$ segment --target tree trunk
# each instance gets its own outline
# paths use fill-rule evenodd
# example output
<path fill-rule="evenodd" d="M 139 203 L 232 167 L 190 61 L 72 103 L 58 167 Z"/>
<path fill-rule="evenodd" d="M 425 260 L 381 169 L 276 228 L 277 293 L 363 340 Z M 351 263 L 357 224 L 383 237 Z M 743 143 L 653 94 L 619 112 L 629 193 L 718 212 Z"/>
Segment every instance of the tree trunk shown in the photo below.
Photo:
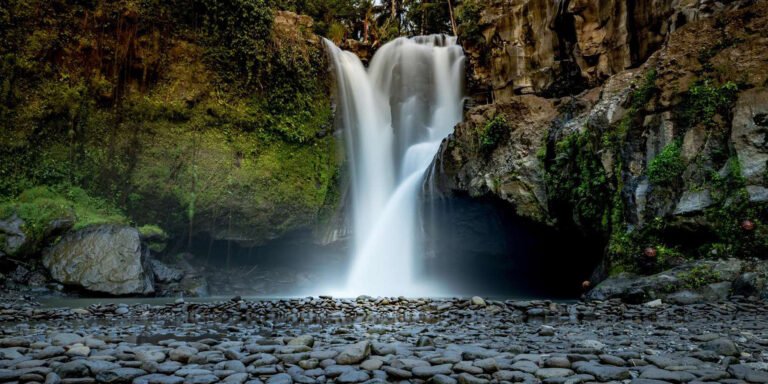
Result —
<path fill-rule="evenodd" d="M 458 36 L 457 29 L 457 27 L 454 16 L 452 3 L 451 0 L 447 0 L 448 5 L 451 24 L 452 29 L 454 36 Z"/>

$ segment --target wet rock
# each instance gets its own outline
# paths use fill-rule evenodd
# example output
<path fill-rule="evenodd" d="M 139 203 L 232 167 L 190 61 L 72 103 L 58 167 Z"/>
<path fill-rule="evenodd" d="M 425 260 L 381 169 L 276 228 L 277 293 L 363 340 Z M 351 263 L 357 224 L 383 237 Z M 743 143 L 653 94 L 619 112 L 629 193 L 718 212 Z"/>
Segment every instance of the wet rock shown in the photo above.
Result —
<path fill-rule="evenodd" d="M 133 384 L 180 384 L 184 382 L 183 378 L 176 376 L 160 374 L 150 374 L 146 375 L 137 377 L 133 379 Z"/>
<path fill-rule="evenodd" d="M 147 372 L 143 370 L 134 368 L 117 368 L 113 369 L 107 370 L 98 373 L 96 376 L 96 380 L 101 383 L 131 383 L 133 379 L 147 374 Z"/>
<path fill-rule="evenodd" d="M 366 372 L 357 370 L 351 370 L 341 374 L 337 379 L 336 382 L 341 383 L 357 383 L 366 381 L 370 379 L 370 376 Z"/>
<path fill-rule="evenodd" d="M 511 369 L 512 369 L 528 373 L 534 373 L 539 369 L 538 365 L 530 361 L 518 361 L 513 364 L 512 363 Z"/>
<path fill-rule="evenodd" d="M 484 299 L 478 296 L 473 296 L 470 301 L 472 305 L 478 306 L 481 307 L 485 307 L 486 305 L 486 303 Z"/>
<path fill-rule="evenodd" d="M 449 375 L 452 373 L 452 364 L 444 364 L 443 365 L 431 366 L 418 366 L 413 368 L 412 372 L 415 377 L 422 378 L 428 378 L 438 374 Z"/>
<path fill-rule="evenodd" d="M 610 366 L 601 365 L 590 362 L 577 362 L 573 364 L 573 366 L 576 372 L 591 375 L 601 381 L 625 380 L 630 378 L 629 369 Z"/>
<path fill-rule="evenodd" d="M 208 375 L 212 373 L 209 369 L 196 368 L 188 366 L 189 367 L 185 368 L 179 370 L 175 372 L 175 375 L 182 377 L 193 376 Z"/>
<path fill-rule="evenodd" d="M 452 377 L 446 375 L 438 374 L 429 379 L 427 382 L 431 384 L 456 384 L 457 380 L 452 378 Z"/>
<path fill-rule="evenodd" d="M 467 373 L 462 373 L 458 375 L 458 383 L 463 384 L 484 384 L 489 383 L 489 380 L 480 378 L 469 374 Z"/>
<path fill-rule="evenodd" d="M 454 364 L 462 361 L 462 354 L 458 351 L 454 351 L 449 350 L 441 352 L 440 355 L 432 356 L 428 359 L 429 363 L 436 365 L 444 364 L 449 363 Z"/>
<path fill-rule="evenodd" d="M 175 361 L 182 363 L 187 363 L 191 357 L 197 354 L 198 350 L 194 348 L 186 346 L 181 346 L 169 351 L 169 356 L 170 360 Z"/>
<path fill-rule="evenodd" d="M 54 334 L 51 338 L 51 344 L 54 346 L 67 346 L 75 344 L 81 344 L 84 342 L 84 338 L 78 334 L 70 333 L 60 333 Z M 52 349 L 48 351 L 51 353 L 59 351 Z"/>
<path fill-rule="evenodd" d="M 290 375 L 289 375 L 285 373 L 281 373 L 273 376 L 269 378 L 266 382 L 268 384 L 292 384 L 293 380 Z"/>
<path fill-rule="evenodd" d="M 644 305 L 651 308 L 655 308 L 659 307 L 663 305 L 663 303 L 661 299 L 655 299 L 657 300 L 653 300 L 646 303 Z"/>
<path fill-rule="evenodd" d="M 397 380 L 406 380 L 412 378 L 413 374 L 410 371 L 403 369 L 387 366 L 382 368 L 385 373 L 391 378 Z"/>
<path fill-rule="evenodd" d="M 496 359 L 494 358 L 485 358 L 487 359 L 483 359 L 475 360 L 472 364 L 482 369 L 486 372 L 492 373 L 498 370 L 498 363 Z"/>
<path fill-rule="evenodd" d="M 719 339 L 712 340 L 702 345 L 703 349 L 715 352 L 719 355 L 726 356 L 739 356 L 739 350 L 735 343 L 731 340 L 726 338 L 717 338 Z"/>
<path fill-rule="evenodd" d="M 309 359 L 303 360 L 298 363 L 299 366 L 303 369 L 307 370 L 311 370 L 317 368 L 319 365 L 319 360 L 311 358 Z"/>
<path fill-rule="evenodd" d="M 391 362 L 391 366 L 396 368 L 400 368 L 404 369 L 411 370 L 416 367 L 423 367 L 430 366 L 429 362 L 420 359 L 410 358 L 401 358 L 395 360 Z"/>
<path fill-rule="evenodd" d="M 766 286 L 766 281 L 765 276 L 755 272 L 748 272 L 739 276 L 734 282 L 732 287 L 733 289 L 733 294 L 747 297 L 752 296 L 759 296 Z"/>
<path fill-rule="evenodd" d="M 728 367 L 727 372 L 734 376 L 734 377 L 738 379 L 745 380 L 751 383 L 768 383 L 768 372 L 755 370 L 748 366 L 741 364 L 736 364 Z"/>
<path fill-rule="evenodd" d="M 10 382 L 18 379 L 20 375 L 19 371 L 4 369 L 0 369 L 0 382 Z"/>
<path fill-rule="evenodd" d="M 45 379 L 44 384 L 59 384 L 61 383 L 61 379 L 58 374 L 57 374 L 53 372 L 49 372 L 46 376 Z M 2 381 L 1 378 L 0 381 Z"/>
<path fill-rule="evenodd" d="M 303 346 L 309 347 L 311 348 L 314 344 L 314 337 L 310 335 L 303 335 L 292 339 L 288 342 L 288 345 Z"/>
<path fill-rule="evenodd" d="M 237 373 L 242 373 L 246 372 L 246 368 L 244 364 L 237 360 L 230 360 L 218 363 L 217 363 L 214 369 L 221 371 L 231 371 Z"/>
<path fill-rule="evenodd" d="M 603 364 L 617 366 L 622 367 L 626 365 L 627 363 L 625 360 L 619 357 L 610 355 L 605 355 L 605 354 L 599 356 L 600 362 Z"/>
<path fill-rule="evenodd" d="M 177 282 L 181 280 L 184 276 L 184 271 L 177 268 L 171 267 L 160 261 L 155 259 L 151 259 L 147 262 L 152 271 L 156 281 L 167 284 Z"/>
<path fill-rule="evenodd" d="M 14 360 L 18 359 L 23 358 L 24 355 L 17 350 L 19 349 L 13 348 L 3 348 L 5 349 L 0 349 L 0 359 L 10 360 Z"/>
<path fill-rule="evenodd" d="M 83 360 L 77 360 L 69 362 L 54 367 L 54 372 L 62 378 L 74 378 L 88 376 L 90 371 L 88 367 Z"/>
<path fill-rule="evenodd" d="M 554 336 L 555 334 L 555 328 L 551 326 L 546 325 L 542 325 L 539 329 L 538 334 L 541 336 Z"/>
<path fill-rule="evenodd" d="M 605 348 L 605 344 L 601 342 L 594 340 L 583 340 L 576 343 L 576 346 L 580 348 L 589 349 L 596 351 L 601 351 Z"/>
<path fill-rule="evenodd" d="M 275 356 L 279 359 L 279 360 L 289 364 L 297 364 L 301 361 L 310 358 L 310 354 L 306 352 L 300 352 L 298 353 L 279 354 Z"/>
<path fill-rule="evenodd" d="M 357 364 L 361 362 L 370 355 L 371 349 L 371 343 L 367 340 L 349 346 L 343 349 L 335 359 L 338 364 L 344 365 Z"/>
<path fill-rule="evenodd" d="M 370 359 L 365 361 L 360 364 L 360 368 L 366 370 L 370 371 L 374 371 L 379 369 L 383 366 L 383 361 L 376 359 Z"/>
<path fill-rule="evenodd" d="M 107 370 L 118 368 L 121 366 L 118 364 L 102 360 L 87 359 L 83 360 L 74 360 L 77 361 L 82 361 L 87 367 L 91 375 L 94 375 Z"/>
<path fill-rule="evenodd" d="M 433 342 L 432 338 L 425 336 L 421 336 L 417 342 L 416 346 L 419 347 L 429 347 L 434 346 L 434 342 Z"/>
<path fill-rule="evenodd" d="M 544 362 L 544 366 L 550 368 L 570 368 L 571 364 L 570 360 L 566 357 L 559 356 L 555 356 L 548 359 Z"/>
<path fill-rule="evenodd" d="M 219 378 L 215 375 L 211 374 L 207 374 L 203 375 L 195 375 L 189 376 L 184 379 L 184 384 L 212 384 L 218 382 Z"/>
<path fill-rule="evenodd" d="M 68 349 L 66 353 L 69 356 L 74 356 L 87 357 L 90 353 L 91 352 L 90 348 L 81 344 L 75 344 Z"/>
<path fill-rule="evenodd" d="M 137 359 L 142 362 L 161 362 L 166 359 L 166 355 L 162 351 L 153 349 L 143 349 L 134 351 Z"/>
<path fill-rule="evenodd" d="M 472 374 L 481 374 L 484 372 L 482 368 L 474 366 L 471 362 L 466 361 L 462 361 L 457 363 L 453 365 L 453 370 L 457 372 L 464 372 Z"/>
<path fill-rule="evenodd" d="M 650 367 L 642 371 L 640 378 L 645 379 L 658 380 L 677 383 L 682 383 L 692 381 L 697 377 L 687 372 L 675 371 L 670 371 L 661 369 L 654 367 Z"/>
<path fill-rule="evenodd" d="M 18 336 L 16 337 L 12 337 L 0 338 L 0 348 L 17 347 L 30 347 L 30 342 L 27 338 Z"/>
<path fill-rule="evenodd" d="M 494 379 L 501 381 L 516 382 L 536 382 L 538 379 L 533 375 L 529 373 L 518 371 L 514 371 L 502 370 L 494 373 L 493 375 Z"/>
<path fill-rule="evenodd" d="M 564 377 L 570 376 L 574 374 L 573 370 L 562 368 L 543 368 L 535 371 L 535 376 L 542 380 Z"/>
<path fill-rule="evenodd" d="M 52 357 L 59 356 L 65 354 L 65 349 L 59 346 L 49 346 L 37 352 L 32 354 L 32 357 L 36 359 L 47 359 Z M 67 342 L 62 340 L 58 342 Z"/>
<path fill-rule="evenodd" d="M 350 366 L 342 365 L 333 365 L 325 368 L 325 374 L 327 377 L 334 378 L 339 376 L 344 373 L 349 372 L 354 370 L 354 368 Z"/>
<path fill-rule="evenodd" d="M 222 382 L 228 384 L 242 384 L 246 381 L 248 380 L 248 374 L 246 373 L 236 373 L 228 376 L 223 379 Z"/>

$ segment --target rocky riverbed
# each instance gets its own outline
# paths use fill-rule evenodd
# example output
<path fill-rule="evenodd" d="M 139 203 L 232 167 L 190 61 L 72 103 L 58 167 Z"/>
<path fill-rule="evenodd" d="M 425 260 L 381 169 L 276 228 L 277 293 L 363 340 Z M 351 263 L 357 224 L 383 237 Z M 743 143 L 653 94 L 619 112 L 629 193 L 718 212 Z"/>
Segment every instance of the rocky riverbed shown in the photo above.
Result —
<path fill-rule="evenodd" d="M 568 302 L 467 299 L 433 299 L 375 298 L 340 299 L 325 297 L 284 300 L 245 300 L 238 298 L 208 304 L 178 301 L 161 305 L 139 304 L 95 304 L 78 308 L 49 308 L 21 300 L 5 300 L 0 310 L 0 382 L 62 384 L 119 383 L 176 384 L 246 383 L 383 382 L 480 383 L 487 382 L 567 383 L 598 382 L 669 383 L 697 382 L 768 383 L 768 307 L 764 301 L 736 297 L 727 302 L 682 306 L 656 302 L 630 306 L 618 301 Z"/>

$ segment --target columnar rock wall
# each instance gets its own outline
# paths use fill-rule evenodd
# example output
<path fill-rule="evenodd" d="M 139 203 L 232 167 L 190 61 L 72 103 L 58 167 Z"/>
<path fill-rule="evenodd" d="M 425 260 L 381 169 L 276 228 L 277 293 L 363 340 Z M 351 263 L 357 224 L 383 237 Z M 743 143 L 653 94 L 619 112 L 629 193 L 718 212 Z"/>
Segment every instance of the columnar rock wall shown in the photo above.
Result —
<path fill-rule="evenodd" d="M 478 23 L 483 39 L 479 42 L 472 42 L 466 47 L 470 54 L 471 77 L 475 85 L 476 96 L 502 100 L 515 94 L 528 93 L 555 95 L 573 94 L 585 88 L 599 85 L 610 76 L 645 62 L 651 54 L 660 48 L 670 33 L 687 23 L 708 17 L 717 12 L 739 6 L 744 2 L 729 2 L 725 4 L 707 1 L 654 0 L 650 1 L 622 1 L 568 0 L 546 1 L 516 0 L 493 0 L 483 7 Z"/>
<path fill-rule="evenodd" d="M 480 24 L 485 42 L 470 41 L 466 46 L 471 62 L 471 90 L 474 102 L 452 136 L 444 142 L 430 178 L 445 193 L 468 193 L 473 196 L 495 196 L 513 205 L 519 215 L 556 226 L 567 225 L 583 232 L 589 239 L 606 242 L 606 259 L 595 278 L 625 271 L 653 273 L 696 258 L 761 256 L 766 249 L 768 187 L 766 133 L 768 53 L 768 5 L 764 2 L 731 2 L 727 3 L 662 1 L 645 2 L 579 1 L 547 2 L 495 1 L 481 12 Z"/>

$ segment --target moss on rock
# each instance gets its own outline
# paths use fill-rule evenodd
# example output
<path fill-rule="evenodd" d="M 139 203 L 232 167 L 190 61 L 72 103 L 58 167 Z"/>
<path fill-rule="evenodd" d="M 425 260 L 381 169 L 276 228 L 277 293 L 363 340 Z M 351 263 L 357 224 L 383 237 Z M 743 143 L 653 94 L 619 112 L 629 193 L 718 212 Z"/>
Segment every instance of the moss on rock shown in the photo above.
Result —
<path fill-rule="evenodd" d="M 335 144 L 326 57 L 320 39 L 312 33 L 312 19 L 275 11 L 263 0 L 240 0 L 224 4 L 203 0 L 188 4 L 122 1 L 97 3 L 33 2 L 11 1 L 13 27 L 2 31 L 4 39 L 0 46 L 0 78 L 4 79 L 0 96 L 0 115 L 0 201 L 12 199 L 24 191 L 37 186 L 73 185 L 121 210 L 137 224 L 158 224 L 177 237 L 206 231 L 217 238 L 259 243 L 299 228 L 311 227 L 328 201 L 341 160 Z"/>
<path fill-rule="evenodd" d="M 18 252 L 30 253 L 38 251 L 45 245 L 43 241 L 48 237 L 58 235 L 67 230 L 72 229 L 77 230 L 93 226 L 105 224 L 127 224 L 128 220 L 124 214 L 105 200 L 91 196 L 81 188 L 64 185 L 52 187 L 41 186 L 32 188 L 22 193 L 16 198 L 0 204 L 0 219 L 5 219 L 15 215 L 23 221 L 21 229 L 28 238 L 24 248 Z"/>

